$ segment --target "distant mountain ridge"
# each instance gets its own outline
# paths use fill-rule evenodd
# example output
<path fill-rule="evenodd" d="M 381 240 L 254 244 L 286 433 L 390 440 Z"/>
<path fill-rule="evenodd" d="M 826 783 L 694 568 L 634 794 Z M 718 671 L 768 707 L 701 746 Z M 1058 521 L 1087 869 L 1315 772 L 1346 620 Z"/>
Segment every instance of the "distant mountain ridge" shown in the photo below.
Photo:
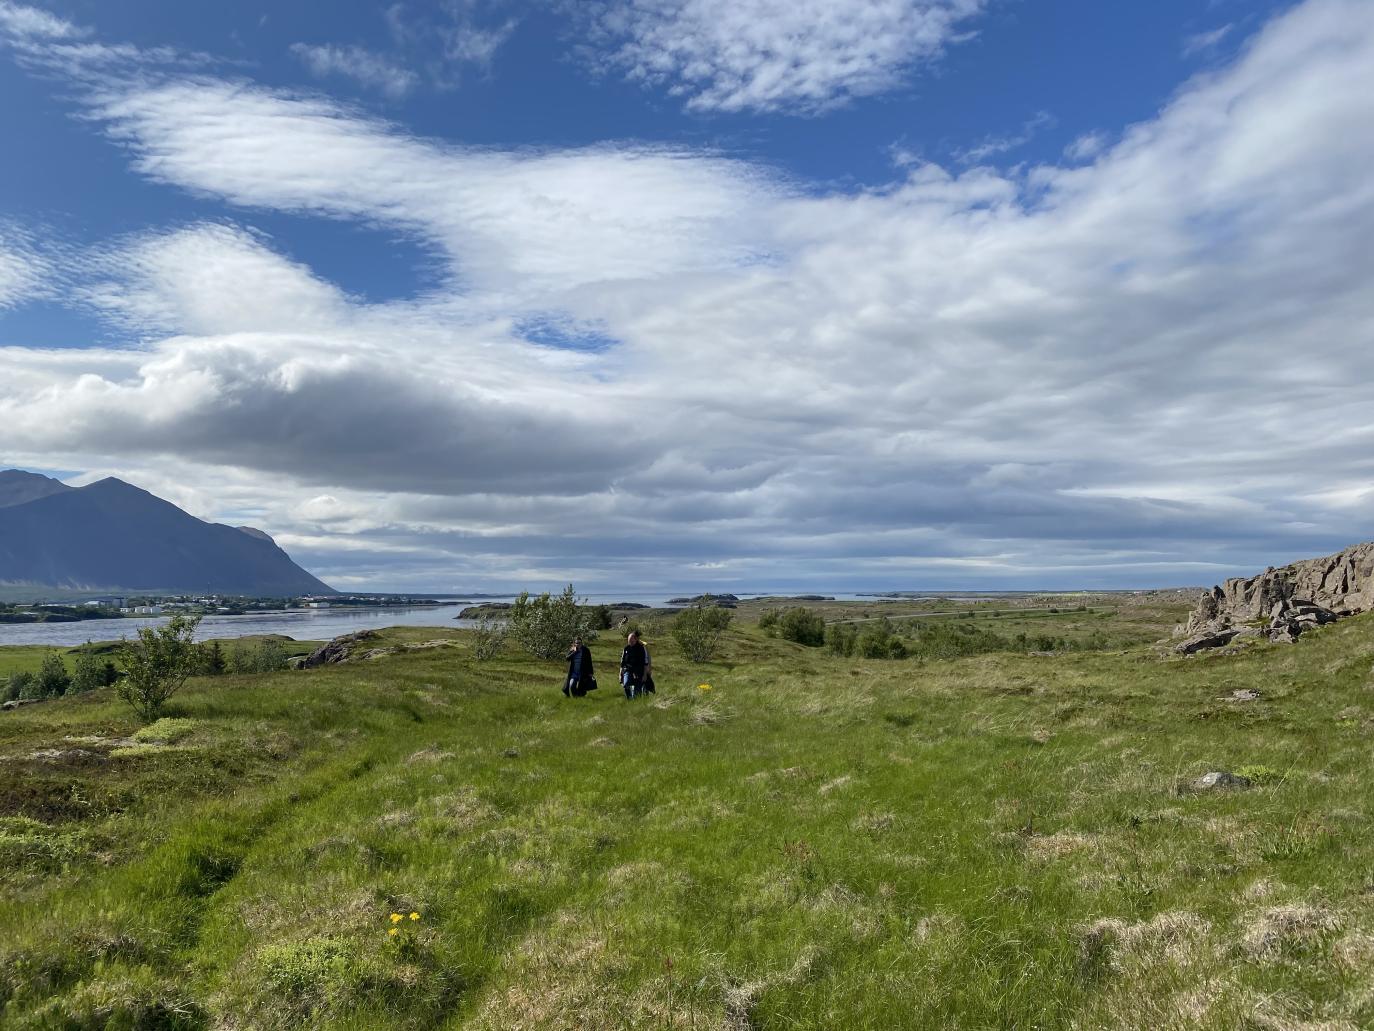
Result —
<path fill-rule="evenodd" d="M 129 592 L 217 594 L 282 597 L 337 592 L 298 565 L 262 530 L 205 522 L 142 489 L 115 478 L 107 478 L 77 489 L 51 478 L 16 470 L 0 471 L 0 583 L 72 589 L 117 590 Z"/>

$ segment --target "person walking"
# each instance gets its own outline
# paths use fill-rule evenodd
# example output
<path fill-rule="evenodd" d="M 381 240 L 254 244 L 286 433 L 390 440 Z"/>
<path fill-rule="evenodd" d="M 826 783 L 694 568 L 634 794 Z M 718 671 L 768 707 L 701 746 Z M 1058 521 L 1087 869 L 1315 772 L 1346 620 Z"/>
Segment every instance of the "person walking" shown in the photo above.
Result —
<path fill-rule="evenodd" d="M 574 638 L 567 654 L 568 671 L 563 688 L 564 696 L 582 697 L 590 690 L 595 689 L 592 658 L 589 650 L 583 643 L 579 635 Z"/>
<path fill-rule="evenodd" d="M 620 665 L 622 685 L 627 699 L 631 699 L 644 693 L 646 679 L 650 673 L 650 659 L 647 649 L 641 641 L 637 631 L 631 631 L 628 636 L 627 645 L 623 650 Z"/>

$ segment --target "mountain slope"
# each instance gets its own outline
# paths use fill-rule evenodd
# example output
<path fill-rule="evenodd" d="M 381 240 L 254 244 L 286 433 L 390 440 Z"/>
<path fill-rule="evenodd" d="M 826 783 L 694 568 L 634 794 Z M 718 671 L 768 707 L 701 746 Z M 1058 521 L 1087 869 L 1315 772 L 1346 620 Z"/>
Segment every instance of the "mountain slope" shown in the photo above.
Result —
<path fill-rule="evenodd" d="M 54 494 L 70 491 L 74 489 L 58 480 L 37 474 L 19 470 L 11 469 L 0 471 L 0 508 L 23 504 Z"/>
<path fill-rule="evenodd" d="M 78 489 L 67 488 L 21 504 L 0 507 L 0 582 L 29 583 L 58 587 L 278 596 L 332 592 L 331 588 L 295 564 L 267 535 L 202 521 L 146 491 L 110 477 Z"/>

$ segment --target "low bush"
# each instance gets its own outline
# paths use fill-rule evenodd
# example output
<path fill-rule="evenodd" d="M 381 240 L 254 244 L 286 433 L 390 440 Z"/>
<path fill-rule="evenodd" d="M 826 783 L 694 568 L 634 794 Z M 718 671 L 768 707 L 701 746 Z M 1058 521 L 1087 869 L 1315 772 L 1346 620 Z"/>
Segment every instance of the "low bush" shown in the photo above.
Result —
<path fill-rule="evenodd" d="M 674 623 L 672 634 L 687 658 L 695 663 L 710 661 L 715 653 L 722 635 L 732 621 L 732 613 L 718 606 L 703 605 L 689 608 L 678 615 Z"/>
<path fill-rule="evenodd" d="M 824 644 L 826 628 L 823 617 L 812 610 L 802 607 L 793 607 L 783 611 L 778 618 L 777 627 L 779 635 L 784 639 L 808 646 L 818 647 Z"/>

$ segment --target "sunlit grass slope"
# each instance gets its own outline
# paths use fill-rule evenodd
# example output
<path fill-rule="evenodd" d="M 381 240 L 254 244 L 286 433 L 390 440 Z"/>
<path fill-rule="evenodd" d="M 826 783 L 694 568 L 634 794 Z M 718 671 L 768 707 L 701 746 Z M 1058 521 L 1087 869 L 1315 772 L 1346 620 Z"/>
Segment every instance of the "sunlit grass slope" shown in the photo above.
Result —
<path fill-rule="evenodd" d="M 447 645 L 309 672 L 191 682 L 166 720 L 143 731 L 106 691 L 27 707 L 0 717 L 0 1003 L 6 1028 L 275 1028 L 1361 1028 L 1374 1026 L 1374 846 L 1370 784 L 1374 715 L 1374 622 L 1362 616 L 1312 634 L 1297 645 L 1180 661 L 1146 647 L 1050 656 L 995 654 L 942 662 L 843 660 L 739 628 L 728 635 L 720 662 L 693 668 L 657 637 L 658 697 L 627 704 L 613 686 L 614 641 L 594 644 L 603 690 L 583 701 L 558 694 L 559 668 L 512 655 L 478 664 L 461 632 Z M 1207 770 L 1249 771 L 1251 789 L 1191 793 L 1186 785 Z M 445 636 L 422 630 L 390 632 L 393 643 Z M 1243 687 L 1261 691 L 1256 701 L 1223 700 Z"/>

